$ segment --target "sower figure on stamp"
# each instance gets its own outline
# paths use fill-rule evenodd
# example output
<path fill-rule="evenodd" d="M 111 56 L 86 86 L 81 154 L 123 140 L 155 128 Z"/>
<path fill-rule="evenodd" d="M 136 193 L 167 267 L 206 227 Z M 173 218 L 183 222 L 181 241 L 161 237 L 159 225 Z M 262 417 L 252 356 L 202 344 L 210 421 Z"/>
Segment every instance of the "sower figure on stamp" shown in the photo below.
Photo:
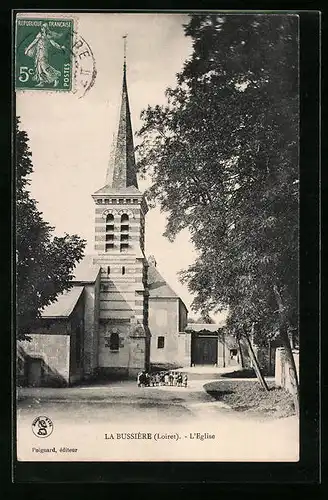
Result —
<path fill-rule="evenodd" d="M 42 86 L 45 84 L 49 84 L 53 83 L 54 87 L 58 86 L 58 82 L 61 72 L 53 67 L 49 63 L 49 48 L 52 46 L 60 50 L 66 50 L 64 46 L 60 46 L 54 39 L 59 38 L 63 35 L 50 30 L 47 23 L 43 23 L 40 31 L 32 42 L 25 50 L 25 55 L 34 59 L 35 73 L 32 79 L 38 82 L 35 86 Z"/>

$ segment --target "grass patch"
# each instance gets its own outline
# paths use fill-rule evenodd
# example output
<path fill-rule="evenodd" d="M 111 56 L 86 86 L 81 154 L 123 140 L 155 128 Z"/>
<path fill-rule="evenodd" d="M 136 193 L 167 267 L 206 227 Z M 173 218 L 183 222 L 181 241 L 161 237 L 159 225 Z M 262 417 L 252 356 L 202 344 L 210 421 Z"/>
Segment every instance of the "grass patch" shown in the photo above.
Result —
<path fill-rule="evenodd" d="M 270 389 L 269 392 L 264 391 L 257 381 L 244 381 L 232 380 L 226 381 L 221 379 L 220 381 L 214 381 L 205 385 L 204 388 L 207 393 L 215 399 L 224 403 L 231 407 L 235 411 L 251 413 L 255 415 L 260 415 L 264 417 L 275 418 L 281 418 L 290 416 L 295 414 L 293 399 L 290 393 L 281 388 L 276 387 L 273 383 L 268 383 Z"/>
<path fill-rule="evenodd" d="M 240 369 L 229 372 L 223 373 L 221 375 L 222 378 L 256 378 L 256 374 L 253 368 L 243 368 L 245 369 Z M 262 372 L 264 376 L 272 376 L 273 374 L 268 372 L 267 370 L 262 369 Z"/>

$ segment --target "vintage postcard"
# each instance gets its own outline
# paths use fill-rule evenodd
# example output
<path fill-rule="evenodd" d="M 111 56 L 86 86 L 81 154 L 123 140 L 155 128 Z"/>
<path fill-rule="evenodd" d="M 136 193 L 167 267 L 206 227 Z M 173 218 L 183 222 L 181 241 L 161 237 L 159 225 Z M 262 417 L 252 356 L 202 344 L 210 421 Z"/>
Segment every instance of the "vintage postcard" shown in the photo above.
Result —
<path fill-rule="evenodd" d="M 237 13 L 189 13 L 35 12 L 19 12 L 14 20 L 15 82 L 16 250 L 17 289 L 16 316 L 17 461 L 27 462 L 169 462 L 299 462 L 298 212 L 299 208 L 299 17 L 293 14 Z"/>

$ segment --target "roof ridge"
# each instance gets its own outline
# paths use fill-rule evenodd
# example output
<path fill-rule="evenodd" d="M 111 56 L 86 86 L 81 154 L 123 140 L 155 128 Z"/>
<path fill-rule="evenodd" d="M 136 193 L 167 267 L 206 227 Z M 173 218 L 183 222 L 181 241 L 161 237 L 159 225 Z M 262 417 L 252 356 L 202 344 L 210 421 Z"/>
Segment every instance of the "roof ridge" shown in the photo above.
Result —
<path fill-rule="evenodd" d="M 166 297 L 167 298 L 169 297 L 180 298 L 179 296 L 169 284 L 160 272 L 156 266 L 150 265 L 149 267 L 148 274 L 149 277 L 149 270 L 155 274 L 154 279 L 152 282 L 148 282 L 148 287 L 150 291 L 150 296 L 152 295 L 151 290 L 157 290 L 161 287 L 164 287 L 170 292 L 169 295 L 163 295 L 163 290 L 160 296 L 162 298 Z M 158 283 L 160 284 L 156 287 L 151 287 L 151 285 L 156 285 L 154 284 Z M 155 279 L 157 274 L 160 279 L 161 280 Z M 154 297 L 159 296 L 154 293 L 153 294 Z"/>
<path fill-rule="evenodd" d="M 44 318 L 69 317 L 72 313 L 85 287 L 80 285 L 79 286 L 73 285 L 70 289 L 66 290 L 62 293 L 57 296 L 56 300 L 44 308 L 44 309 L 41 313 L 41 317 Z"/>

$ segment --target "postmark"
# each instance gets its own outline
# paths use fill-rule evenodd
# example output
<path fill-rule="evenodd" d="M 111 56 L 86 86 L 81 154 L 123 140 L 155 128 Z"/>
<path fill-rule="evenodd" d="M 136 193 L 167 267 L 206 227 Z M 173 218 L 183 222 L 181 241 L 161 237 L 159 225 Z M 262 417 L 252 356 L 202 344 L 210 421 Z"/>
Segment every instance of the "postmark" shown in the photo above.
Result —
<path fill-rule="evenodd" d="M 44 438 L 48 437 L 52 434 L 54 426 L 52 421 L 49 417 L 45 416 L 39 416 L 34 419 L 34 420 L 32 424 L 32 430 L 35 436 L 36 436 L 40 438 Z"/>
<path fill-rule="evenodd" d="M 27 90 L 51 90 L 64 91 L 68 92 L 72 91 L 73 75 L 73 46 L 74 40 L 73 35 L 74 27 L 74 23 L 73 19 L 66 18 L 54 19 L 46 18 L 42 19 L 20 18 L 16 20 L 15 63 L 15 85 L 16 89 Z"/>
<path fill-rule="evenodd" d="M 74 67 L 73 74 L 74 81 L 73 88 L 73 93 L 79 98 L 83 97 L 94 85 L 97 73 L 95 58 L 90 46 L 83 37 L 76 32 L 74 32 L 74 39 L 72 49 L 73 63 Z"/>

